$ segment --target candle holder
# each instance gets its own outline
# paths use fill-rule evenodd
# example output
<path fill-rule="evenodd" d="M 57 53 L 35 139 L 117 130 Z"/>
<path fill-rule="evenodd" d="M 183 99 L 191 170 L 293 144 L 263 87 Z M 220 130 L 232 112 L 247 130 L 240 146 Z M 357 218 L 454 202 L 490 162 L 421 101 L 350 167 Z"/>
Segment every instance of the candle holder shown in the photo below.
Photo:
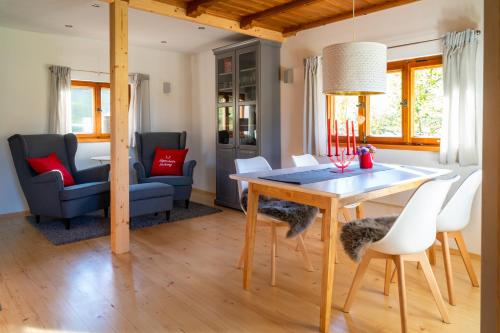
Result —
<path fill-rule="evenodd" d="M 341 170 L 340 173 L 344 173 L 344 171 L 350 172 L 353 170 L 348 170 L 347 168 L 356 157 L 358 155 L 354 154 L 346 154 L 348 153 L 347 149 L 344 148 L 339 155 L 336 155 L 330 156 L 330 159 L 335 166 L 339 169 Z M 337 173 L 340 171 L 331 171 Z"/>

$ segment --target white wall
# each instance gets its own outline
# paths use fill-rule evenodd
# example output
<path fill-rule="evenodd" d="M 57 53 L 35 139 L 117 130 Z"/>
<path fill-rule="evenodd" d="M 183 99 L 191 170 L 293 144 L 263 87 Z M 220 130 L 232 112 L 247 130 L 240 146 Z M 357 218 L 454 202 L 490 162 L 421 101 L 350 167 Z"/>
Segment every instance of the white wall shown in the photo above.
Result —
<path fill-rule="evenodd" d="M 356 18 L 356 36 L 357 40 L 382 42 L 390 46 L 437 38 L 450 31 L 474 28 L 482 30 L 483 24 L 483 1 L 477 0 L 424 0 L 410 4 Z M 294 73 L 294 82 L 290 84 L 281 83 L 281 104 L 282 162 L 285 167 L 291 165 L 291 154 L 302 154 L 302 122 L 304 81 L 303 76 L 303 58 L 321 54 L 323 48 L 328 45 L 352 40 L 352 22 L 348 20 L 301 32 L 283 42 L 281 54 L 281 67 L 292 68 Z M 396 150 L 378 150 L 376 160 L 381 162 L 418 165 L 423 166 L 452 168 L 465 178 L 474 168 L 462 168 L 456 165 L 439 165 L 438 153 Z M 438 54 L 442 53 L 440 42 L 431 42 L 393 49 L 388 50 L 389 61 Z M 465 232 L 466 241 L 473 252 L 480 253 L 480 214 L 479 205 L 475 205 L 471 223 Z M 482 59 L 483 49 L 481 36 L 478 58 L 478 106 L 481 110 L 482 94 Z M 379 201 L 403 206 L 411 193 L 384 198 Z"/>
<path fill-rule="evenodd" d="M 1 114 L 0 129 L 0 214 L 21 211 L 27 209 L 13 166 L 7 139 L 11 135 L 17 133 L 23 134 L 46 133 L 48 129 L 48 98 L 49 75 L 48 66 L 52 64 L 69 66 L 76 69 L 109 72 L 109 47 L 107 42 L 95 40 L 29 32 L 4 28 L 0 27 L 0 110 Z M 191 122 L 191 71 L 190 56 L 187 54 L 130 46 L 129 55 L 129 71 L 150 74 L 150 93 L 151 127 L 153 131 L 171 131 L 190 130 Z M 109 143 L 80 143 L 77 155 L 77 166 L 81 168 L 96 165 L 89 157 L 109 154 Z M 84 73 L 73 71 L 72 78 L 110 82 L 108 76 Z M 163 95 L 162 86 L 163 81 L 171 82 L 171 93 Z"/>

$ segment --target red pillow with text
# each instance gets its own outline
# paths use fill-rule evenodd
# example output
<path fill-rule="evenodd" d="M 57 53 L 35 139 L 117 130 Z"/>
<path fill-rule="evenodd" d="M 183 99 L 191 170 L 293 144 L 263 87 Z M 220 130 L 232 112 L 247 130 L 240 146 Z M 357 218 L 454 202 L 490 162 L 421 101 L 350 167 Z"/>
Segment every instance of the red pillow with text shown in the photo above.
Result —
<path fill-rule="evenodd" d="M 151 169 L 151 176 L 163 176 L 170 175 L 183 176 L 183 167 L 184 163 L 188 150 L 189 149 L 182 149 L 178 150 L 174 149 L 163 149 L 159 147 L 156 147 L 155 154 Z"/>
<path fill-rule="evenodd" d="M 27 158 L 27 161 L 31 168 L 38 174 L 40 174 L 52 171 L 58 171 L 61 173 L 64 185 L 64 186 L 68 186 L 75 185 L 74 177 L 71 174 L 57 157 L 56 153 L 52 153 L 45 157 L 35 158 Z"/>

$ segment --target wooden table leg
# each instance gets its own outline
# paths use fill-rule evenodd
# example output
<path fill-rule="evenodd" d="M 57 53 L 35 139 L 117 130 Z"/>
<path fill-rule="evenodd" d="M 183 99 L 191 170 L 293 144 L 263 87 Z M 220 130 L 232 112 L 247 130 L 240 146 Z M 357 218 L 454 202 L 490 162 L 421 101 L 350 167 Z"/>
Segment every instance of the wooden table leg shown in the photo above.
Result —
<path fill-rule="evenodd" d="M 254 188 L 253 184 L 250 182 L 248 190 L 247 218 L 245 242 L 245 259 L 243 269 L 243 289 L 248 290 L 250 286 L 250 282 L 252 271 L 253 256 L 255 241 L 256 224 L 257 216 L 259 194 Z"/>
<path fill-rule="evenodd" d="M 322 283 L 321 294 L 320 317 L 320 331 L 323 333 L 329 332 L 330 325 L 333 290 L 334 279 L 335 259 L 336 249 L 337 229 L 338 223 L 337 219 L 338 209 L 338 201 L 335 199 L 331 199 L 329 206 L 324 210 L 323 217 L 323 222 L 325 226 L 325 240 L 323 246 L 323 260 Z"/>
<path fill-rule="evenodd" d="M 356 207 L 356 217 L 358 220 L 361 219 L 365 218 L 364 205 L 365 204 L 361 203 Z"/>

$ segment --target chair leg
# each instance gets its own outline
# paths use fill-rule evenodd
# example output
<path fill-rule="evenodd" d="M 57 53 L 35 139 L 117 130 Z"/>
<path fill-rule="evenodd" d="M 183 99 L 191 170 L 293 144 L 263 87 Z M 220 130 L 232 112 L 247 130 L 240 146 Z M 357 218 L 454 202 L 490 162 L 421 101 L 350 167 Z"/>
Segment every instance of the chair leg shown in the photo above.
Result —
<path fill-rule="evenodd" d="M 436 258 L 435 245 L 433 244 L 428 250 L 429 257 L 429 261 L 432 266 L 435 266 L 436 264 Z"/>
<path fill-rule="evenodd" d="M 301 233 L 304 240 L 306 239 L 307 235 L 308 229 L 306 229 Z M 299 251 L 300 249 L 300 243 L 297 239 L 297 245 L 296 243 L 295 251 Z"/>
<path fill-rule="evenodd" d="M 392 277 L 391 275 L 392 273 L 392 261 L 391 259 L 387 259 L 386 262 L 385 271 L 384 290 L 384 295 L 389 296 L 390 290 L 390 285 Z"/>
<path fill-rule="evenodd" d="M 243 267 L 245 255 L 245 247 L 244 245 L 241 251 L 241 254 L 237 265 L 237 269 L 242 269 Z"/>
<path fill-rule="evenodd" d="M 347 313 L 349 312 L 352 305 L 353 299 L 361 285 L 362 279 L 365 274 L 371 259 L 371 255 L 368 251 L 364 256 L 359 264 L 354 277 L 350 288 L 348 294 L 347 298 L 344 305 L 343 311 Z"/>
<path fill-rule="evenodd" d="M 299 234 L 297 238 L 300 245 L 300 249 L 303 257 L 306 270 L 310 272 L 314 271 L 314 269 L 310 260 L 310 259 L 307 248 L 306 248 L 303 236 Z"/>
<path fill-rule="evenodd" d="M 69 230 L 71 225 L 71 219 L 67 218 L 65 218 L 64 220 L 63 218 L 64 225 L 66 230 Z"/>
<path fill-rule="evenodd" d="M 39 224 L 41 220 L 41 216 L 39 215 L 35 215 L 35 220 L 36 224 Z"/>
<path fill-rule="evenodd" d="M 342 208 L 342 212 L 345 222 L 346 223 L 347 223 L 351 222 L 352 218 L 348 208 L 344 208 L 346 207 Z"/>
<path fill-rule="evenodd" d="M 276 259 L 277 239 L 276 227 L 273 223 L 273 225 L 271 225 L 271 286 L 275 286 L 276 284 Z"/>
<path fill-rule="evenodd" d="M 456 243 L 464 263 L 469 276 L 471 282 L 474 287 L 479 287 L 479 283 L 473 267 L 471 259 L 465 243 L 462 236 L 461 232 L 459 231 L 454 234 L 455 241 Z"/>
<path fill-rule="evenodd" d="M 450 323 L 448 312 L 446 308 L 443 300 L 437 283 L 430 264 L 426 254 L 423 252 L 419 261 L 421 264 L 422 270 L 427 281 L 429 287 L 435 300 L 436 304 L 444 322 L 446 323 Z"/>
<path fill-rule="evenodd" d="M 401 325 L 401 329 L 403 333 L 408 333 L 408 327 L 407 322 L 408 324 L 407 308 L 406 291 L 404 267 L 404 262 L 403 257 L 398 255 L 399 256 L 395 256 L 395 262 L 397 270 L 398 278 L 398 287 L 399 299 L 400 309 Z"/>
<path fill-rule="evenodd" d="M 447 285 L 449 303 L 452 305 L 456 305 L 454 294 L 454 287 L 453 274 L 452 270 L 450 252 L 449 245 L 449 241 L 447 232 L 443 232 L 438 234 L 438 238 L 442 244 L 442 250 L 443 258 L 445 269 Z"/>
<path fill-rule="evenodd" d="M 363 219 L 365 216 L 364 207 L 363 203 L 360 203 L 356 208 L 356 218 L 359 219 Z"/>
<path fill-rule="evenodd" d="M 166 217 L 166 221 L 170 221 L 171 211 L 166 211 L 165 213 Z"/>
<path fill-rule="evenodd" d="M 185 201 L 185 208 L 188 209 L 189 208 L 190 200 L 188 199 L 186 200 Z"/>

